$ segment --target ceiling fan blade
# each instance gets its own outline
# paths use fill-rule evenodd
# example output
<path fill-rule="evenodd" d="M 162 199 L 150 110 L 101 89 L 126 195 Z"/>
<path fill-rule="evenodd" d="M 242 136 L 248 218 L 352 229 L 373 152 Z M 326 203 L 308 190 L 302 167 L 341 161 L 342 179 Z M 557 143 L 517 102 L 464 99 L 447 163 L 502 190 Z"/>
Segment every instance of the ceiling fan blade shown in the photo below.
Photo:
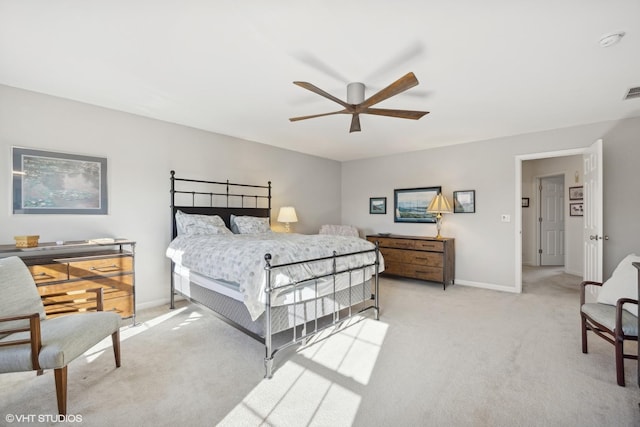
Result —
<path fill-rule="evenodd" d="M 419 83 L 413 72 L 410 72 L 396 81 L 365 100 L 356 106 L 358 113 L 369 107 L 382 101 L 405 91 L 415 86 Z"/>
<path fill-rule="evenodd" d="M 360 122 L 358 113 L 354 113 L 352 117 L 352 119 L 349 133 L 355 132 L 357 132 L 361 131 Z"/>
<path fill-rule="evenodd" d="M 349 112 L 345 110 L 341 110 L 339 111 L 319 114 L 306 116 L 302 116 L 290 118 L 288 119 L 292 122 L 302 120 L 319 117 L 338 114 L 344 114 L 349 113 Z"/>
<path fill-rule="evenodd" d="M 417 120 L 430 112 L 423 111 L 405 110 L 389 109 L 369 108 L 359 113 L 364 114 L 371 114 L 385 116 Z"/>
<path fill-rule="evenodd" d="M 310 83 L 306 82 L 294 81 L 293 83 L 310 91 L 322 96 L 335 102 L 352 111 L 352 105 L 348 104 L 340 99 L 326 92 Z"/>

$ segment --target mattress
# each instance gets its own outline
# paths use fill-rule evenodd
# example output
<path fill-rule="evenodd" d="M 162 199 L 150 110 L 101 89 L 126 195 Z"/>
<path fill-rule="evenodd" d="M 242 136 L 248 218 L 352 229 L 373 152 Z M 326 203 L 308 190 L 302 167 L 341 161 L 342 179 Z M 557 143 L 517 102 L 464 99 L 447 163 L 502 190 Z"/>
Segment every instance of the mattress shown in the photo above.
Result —
<path fill-rule="evenodd" d="M 323 277 L 332 272 L 335 264 L 336 271 L 354 270 L 353 273 L 337 276 L 336 289 L 344 288 L 354 281 L 367 281 L 375 272 L 374 264 L 376 259 L 375 246 L 366 240 L 354 237 L 276 233 L 261 234 L 179 235 L 168 245 L 167 254 L 175 264 L 180 265 L 180 275 L 189 277 L 185 284 L 195 279 L 214 278 L 218 282 L 214 286 L 216 291 L 233 298 L 236 290 L 242 294 L 242 300 L 247 307 L 254 321 L 264 312 L 266 298 L 265 254 L 272 254 L 271 265 L 271 285 L 275 290 L 271 293 L 274 304 L 285 304 L 317 297 L 315 287 L 299 287 L 294 291 L 286 285 L 293 283 L 302 283 L 316 277 Z M 313 284 L 318 286 L 318 293 L 333 292 L 333 280 L 314 280 Z M 384 261 L 379 254 L 379 272 L 384 271 Z M 206 280 L 198 280 L 200 284 L 205 286 Z M 316 261 L 302 263 L 300 259 Z M 237 288 L 234 283 L 241 284 Z"/>
<path fill-rule="evenodd" d="M 174 272 L 178 275 L 173 277 L 175 289 L 185 295 L 190 297 L 190 285 L 193 281 L 200 286 L 234 299 L 242 303 L 244 299 L 240 284 L 219 279 L 215 279 L 207 277 L 179 264 L 174 264 Z M 320 296 L 329 294 L 334 291 L 334 281 L 332 276 L 299 283 L 275 294 L 271 302 L 271 306 L 281 306 L 314 299 Z M 367 271 L 357 270 L 350 273 L 342 273 L 335 276 L 335 290 L 342 290 L 354 284 L 368 280 L 370 276 Z"/>

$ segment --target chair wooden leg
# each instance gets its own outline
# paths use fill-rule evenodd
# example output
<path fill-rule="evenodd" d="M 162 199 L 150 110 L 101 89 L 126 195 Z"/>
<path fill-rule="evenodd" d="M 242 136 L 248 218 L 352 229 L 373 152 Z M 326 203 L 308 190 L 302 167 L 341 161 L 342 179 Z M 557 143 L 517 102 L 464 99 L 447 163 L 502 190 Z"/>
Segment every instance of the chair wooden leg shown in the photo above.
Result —
<path fill-rule="evenodd" d="M 117 331 L 112 334 L 112 339 L 114 354 L 115 359 L 116 367 L 120 367 L 121 366 L 120 353 L 120 341 L 119 330 L 115 330 Z"/>
<path fill-rule="evenodd" d="M 63 366 L 65 367 L 55 369 L 54 372 L 56 387 L 57 402 L 58 406 L 58 411 L 60 415 L 66 415 L 67 407 L 66 409 L 67 397 L 67 366 Z"/>
<path fill-rule="evenodd" d="M 617 378 L 617 382 L 619 386 L 625 386 L 624 360 L 624 355 L 623 353 L 624 349 L 623 344 L 624 342 L 622 338 L 616 336 L 615 343 L 615 361 Z"/>
<path fill-rule="evenodd" d="M 587 327 L 586 320 L 584 316 L 581 316 L 581 323 L 582 343 L 582 353 L 588 353 L 587 346 Z"/>

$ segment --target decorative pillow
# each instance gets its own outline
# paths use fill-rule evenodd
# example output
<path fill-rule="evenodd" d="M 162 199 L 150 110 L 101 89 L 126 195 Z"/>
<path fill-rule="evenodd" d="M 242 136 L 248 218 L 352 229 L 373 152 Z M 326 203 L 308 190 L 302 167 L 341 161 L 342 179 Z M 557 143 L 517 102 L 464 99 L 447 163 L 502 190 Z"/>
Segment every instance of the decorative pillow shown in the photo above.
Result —
<path fill-rule="evenodd" d="M 227 229 L 223 220 L 219 216 L 215 215 L 211 216 L 207 215 L 187 214 L 181 211 L 176 211 L 176 223 L 178 235 L 189 234 L 193 235 L 214 234 L 231 234 L 231 231 Z"/>
<path fill-rule="evenodd" d="M 608 280 L 604 282 L 597 299 L 597 302 L 614 306 L 619 298 L 627 298 L 638 299 L 638 270 L 632 264 L 632 262 L 640 262 L 640 257 L 634 254 L 630 254 L 621 261 L 614 271 L 612 275 Z M 637 316 L 638 314 L 638 305 L 634 304 L 625 304 L 623 308 L 628 311 Z"/>
<path fill-rule="evenodd" d="M 269 222 L 269 218 L 265 217 L 239 216 L 235 216 L 233 221 L 237 229 L 239 234 L 251 234 L 266 233 L 271 232 Z"/>

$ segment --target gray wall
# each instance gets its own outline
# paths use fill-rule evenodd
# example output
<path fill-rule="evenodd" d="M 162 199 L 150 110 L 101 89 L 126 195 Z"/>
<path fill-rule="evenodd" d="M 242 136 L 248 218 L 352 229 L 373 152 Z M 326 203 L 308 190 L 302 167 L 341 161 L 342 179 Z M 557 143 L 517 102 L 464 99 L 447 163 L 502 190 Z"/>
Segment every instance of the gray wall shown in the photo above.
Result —
<path fill-rule="evenodd" d="M 299 222 L 293 225 L 293 230 L 307 233 L 316 232 L 322 223 L 339 223 L 341 170 L 338 162 L 225 136 L 0 85 L 0 189 L 0 244 L 12 244 L 14 235 L 41 235 L 40 241 L 81 240 L 99 237 L 126 237 L 137 241 L 137 307 L 155 304 L 168 300 L 169 278 L 169 263 L 164 254 L 170 239 L 169 220 L 169 171 L 173 169 L 180 176 L 200 179 L 229 180 L 233 182 L 265 184 L 270 179 L 273 185 L 272 222 L 274 230 L 282 230 L 282 225 L 275 221 L 279 206 L 292 205 L 297 209 Z M 109 212 L 106 216 L 81 215 L 12 215 L 11 210 L 11 146 L 104 157 L 108 159 Z"/>
<path fill-rule="evenodd" d="M 522 184 L 515 179 L 515 156 L 587 147 L 601 137 L 604 141 L 604 233 L 611 237 L 604 244 L 604 277 L 608 277 L 619 261 L 629 252 L 640 253 L 640 226 L 633 213 L 640 211 L 640 193 L 637 188 L 640 177 L 638 162 L 640 158 L 640 117 L 616 122 L 607 122 L 482 141 L 391 156 L 342 163 L 342 219 L 344 223 L 357 224 L 365 233 L 390 232 L 401 234 L 434 236 L 436 232 L 434 224 L 401 224 L 393 222 L 393 203 L 394 189 L 442 185 L 443 193 L 451 200 L 454 190 L 476 190 L 476 214 L 445 214 L 442 235 L 456 238 L 456 279 L 457 283 L 510 291 L 516 289 L 516 271 L 515 246 L 518 241 L 514 218 L 520 214 L 519 202 L 515 201 L 516 187 Z M 368 210 L 369 197 L 387 196 L 387 215 L 369 215 Z M 501 214 L 511 215 L 511 223 L 501 222 Z"/>
<path fill-rule="evenodd" d="M 137 294 L 139 307 L 167 300 L 169 262 L 163 255 L 169 240 L 169 170 L 197 178 L 263 183 L 270 179 L 274 185 L 272 222 L 277 230 L 282 227 L 274 221 L 279 206 L 295 205 L 300 221 L 293 230 L 312 234 L 324 223 L 345 223 L 357 225 L 363 233 L 382 232 L 435 236 L 435 224 L 394 224 L 393 215 L 393 189 L 441 185 L 446 196 L 451 198 L 453 190 L 476 190 L 476 213 L 445 215 L 442 234 L 456 238 L 456 274 L 458 283 L 504 290 L 515 290 L 515 249 L 517 233 L 514 218 L 521 213 L 516 202 L 515 156 L 588 146 L 601 137 L 604 141 L 604 232 L 611 237 L 604 244 L 605 278 L 628 252 L 640 253 L 640 225 L 636 219 L 640 206 L 640 170 L 636 160 L 640 158 L 640 118 L 560 129 L 385 157 L 340 163 L 247 141 L 0 85 L 0 187 L 4 196 L 0 198 L 0 243 L 12 243 L 14 235 L 39 234 L 42 241 L 70 240 L 109 236 L 127 237 L 138 241 Z M 11 170 L 10 153 L 14 146 L 108 157 L 109 166 L 109 216 L 44 215 L 11 215 Z M 389 212 L 385 215 L 369 215 L 369 197 L 387 196 Z M 511 223 L 500 222 L 501 213 L 511 215 Z"/>

